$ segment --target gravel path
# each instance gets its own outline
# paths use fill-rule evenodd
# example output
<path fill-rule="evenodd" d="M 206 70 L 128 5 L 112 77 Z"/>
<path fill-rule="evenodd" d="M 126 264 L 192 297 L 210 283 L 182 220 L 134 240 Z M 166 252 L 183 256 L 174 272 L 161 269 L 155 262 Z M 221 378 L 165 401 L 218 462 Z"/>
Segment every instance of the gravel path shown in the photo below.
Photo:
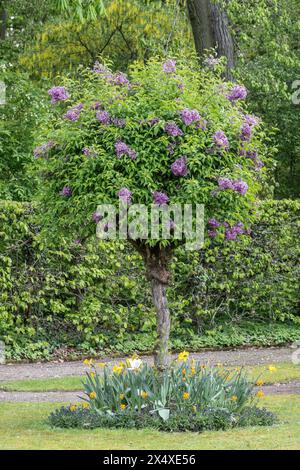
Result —
<path fill-rule="evenodd" d="M 60 402 L 73 403 L 80 402 L 80 398 L 85 395 L 80 391 L 69 391 L 61 392 L 63 391 L 41 392 L 10 392 L 0 391 L 0 402 L 29 402 L 33 403 L 50 402 Z M 259 388 L 264 391 L 265 395 L 300 394 L 300 381 L 270 385 L 266 385 Z"/>
<path fill-rule="evenodd" d="M 291 362 L 291 354 L 294 350 L 289 347 L 283 347 L 279 348 L 252 348 L 231 350 L 209 351 L 204 351 L 200 353 L 191 354 L 191 356 L 203 363 L 207 363 L 214 364 L 221 363 L 225 365 L 249 365 L 272 364 L 283 362 Z M 56 362 L 0 365 L 0 381 L 46 378 L 57 378 L 67 376 L 74 376 L 82 375 L 86 369 L 82 361 L 64 362 Z M 107 357 L 98 360 L 102 362 L 115 363 L 125 358 L 114 358 Z M 152 356 L 142 357 L 146 362 L 153 362 Z"/>

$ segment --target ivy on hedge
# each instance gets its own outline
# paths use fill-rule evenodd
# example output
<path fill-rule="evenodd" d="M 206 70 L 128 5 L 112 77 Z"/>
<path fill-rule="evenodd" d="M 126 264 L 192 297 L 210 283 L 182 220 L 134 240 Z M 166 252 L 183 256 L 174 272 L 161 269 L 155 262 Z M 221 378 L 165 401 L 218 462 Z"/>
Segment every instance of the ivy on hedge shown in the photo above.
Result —
<path fill-rule="evenodd" d="M 74 241 L 71 245 L 61 240 L 54 245 L 40 237 L 39 228 L 35 222 L 35 211 L 32 205 L 0 200 L 0 338 L 7 344 L 7 357 L 35 359 L 48 356 L 53 350 L 66 349 L 95 352 L 103 349 L 128 352 L 132 349 L 147 350 L 151 345 L 155 324 L 155 314 L 152 308 L 148 286 L 140 275 L 142 264 L 138 256 L 122 242 L 89 241 L 82 244 Z M 252 328 L 248 339 L 245 333 L 241 337 L 232 330 L 232 335 L 222 337 L 223 324 L 230 324 L 232 329 L 242 321 L 299 323 L 300 315 L 299 287 L 300 283 L 300 245 L 299 241 L 300 223 L 300 201 L 279 201 L 268 200 L 261 203 L 257 222 L 250 237 L 241 237 L 238 242 L 217 243 L 198 252 L 177 251 L 173 264 L 173 286 L 168 290 L 173 321 L 173 345 L 179 347 L 185 344 L 198 346 L 235 345 L 241 342 L 259 342 L 260 333 Z M 268 340 L 261 333 L 261 344 Z M 282 341 L 290 338 L 287 334 L 282 336 Z"/>

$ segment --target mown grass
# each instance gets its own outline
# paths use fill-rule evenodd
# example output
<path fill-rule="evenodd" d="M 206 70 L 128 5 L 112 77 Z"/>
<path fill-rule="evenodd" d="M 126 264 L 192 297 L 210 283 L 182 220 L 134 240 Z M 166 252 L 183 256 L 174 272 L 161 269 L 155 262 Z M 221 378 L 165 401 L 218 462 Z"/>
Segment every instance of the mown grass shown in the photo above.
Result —
<path fill-rule="evenodd" d="M 47 414 L 61 404 L 40 403 L 4 403 L 0 404 L 0 449 L 74 449 L 135 450 L 139 449 L 156 450 L 235 449 L 300 449 L 300 396 L 270 396 L 262 399 L 260 404 L 277 413 L 281 423 L 271 427 L 257 427 L 233 429 L 229 431 L 207 432 L 201 434 L 193 433 L 162 433 L 152 430 L 109 430 L 105 429 L 87 430 L 75 430 L 51 429 L 46 422 Z"/>
<path fill-rule="evenodd" d="M 67 376 L 69 377 L 42 379 L 31 379 L 0 382 L 0 389 L 10 391 L 30 391 L 34 392 L 55 391 L 70 391 L 82 389 L 82 384 L 83 376 Z M 252 367 L 248 366 L 247 369 L 251 378 L 255 380 L 259 377 L 267 384 L 291 381 L 300 380 L 300 365 L 295 365 L 291 363 L 281 363 L 276 365 L 276 371 L 271 373 L 268 369 L 268 365 L 263 365 Z"/>

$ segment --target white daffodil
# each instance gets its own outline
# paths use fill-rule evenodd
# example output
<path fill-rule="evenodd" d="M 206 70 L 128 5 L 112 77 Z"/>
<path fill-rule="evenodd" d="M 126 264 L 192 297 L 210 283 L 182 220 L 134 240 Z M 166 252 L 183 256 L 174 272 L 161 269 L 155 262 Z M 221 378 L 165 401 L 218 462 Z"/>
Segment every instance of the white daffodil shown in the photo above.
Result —
<path fill-rule="evenodd" d="M 128 359 L 128 363 L 129 365 L 128 369 L 131 370 L 135 370 L 139 368 L 142 364 L 142 360 L 137 358 L 133 358 L 135 359 Z"/>

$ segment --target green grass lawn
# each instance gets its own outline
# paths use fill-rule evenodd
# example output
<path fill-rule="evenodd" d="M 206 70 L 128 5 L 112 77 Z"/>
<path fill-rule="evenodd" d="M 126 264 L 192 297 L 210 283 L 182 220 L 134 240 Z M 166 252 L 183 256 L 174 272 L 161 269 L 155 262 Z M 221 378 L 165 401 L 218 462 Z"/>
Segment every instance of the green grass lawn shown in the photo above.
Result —
<path fill-rule="evenodd" d="M 143 449 L 154 450 L 239 449 L 300 449 L 300 396 L 270 396 L 262 399 L 260 403 L 278 414 L 281 423 L 272 427 L 258 427 L 234 429 L 229 431 L 207 432 L 201 434 L 193 433 L 161 433 L 157 431 L 149 430 L 138 431 L 132 430 L 109 430 L 105 429 L 89 430 L 74 430 L 52 429 L 45 422 L 47 415 L 58 405 L 45 403 L 38 404 L 0 403 L 0 449 L 77 449 L 132 450 Z"/>
<path fill-rule="evenodd" d="M 76 377 L 70 376 L 70 377 L 42 379 L 24 380 L 4 382 L 0 382 L 0 389 L 10 391 L 67 391 L 78 390 L 82 388 L 82 384 L 81 382 L 84 377 Z M 268 366 L 263 366 L 247 367 L 250 376 L 255 379 L 259 376 L 268 384 L 287 381 L 300 380 L 300 365 L 295 365 L 291 363 L 282 363 L 280 364 L 276 364 L 276 371 L 272 373 L 268 371 Z"/>

